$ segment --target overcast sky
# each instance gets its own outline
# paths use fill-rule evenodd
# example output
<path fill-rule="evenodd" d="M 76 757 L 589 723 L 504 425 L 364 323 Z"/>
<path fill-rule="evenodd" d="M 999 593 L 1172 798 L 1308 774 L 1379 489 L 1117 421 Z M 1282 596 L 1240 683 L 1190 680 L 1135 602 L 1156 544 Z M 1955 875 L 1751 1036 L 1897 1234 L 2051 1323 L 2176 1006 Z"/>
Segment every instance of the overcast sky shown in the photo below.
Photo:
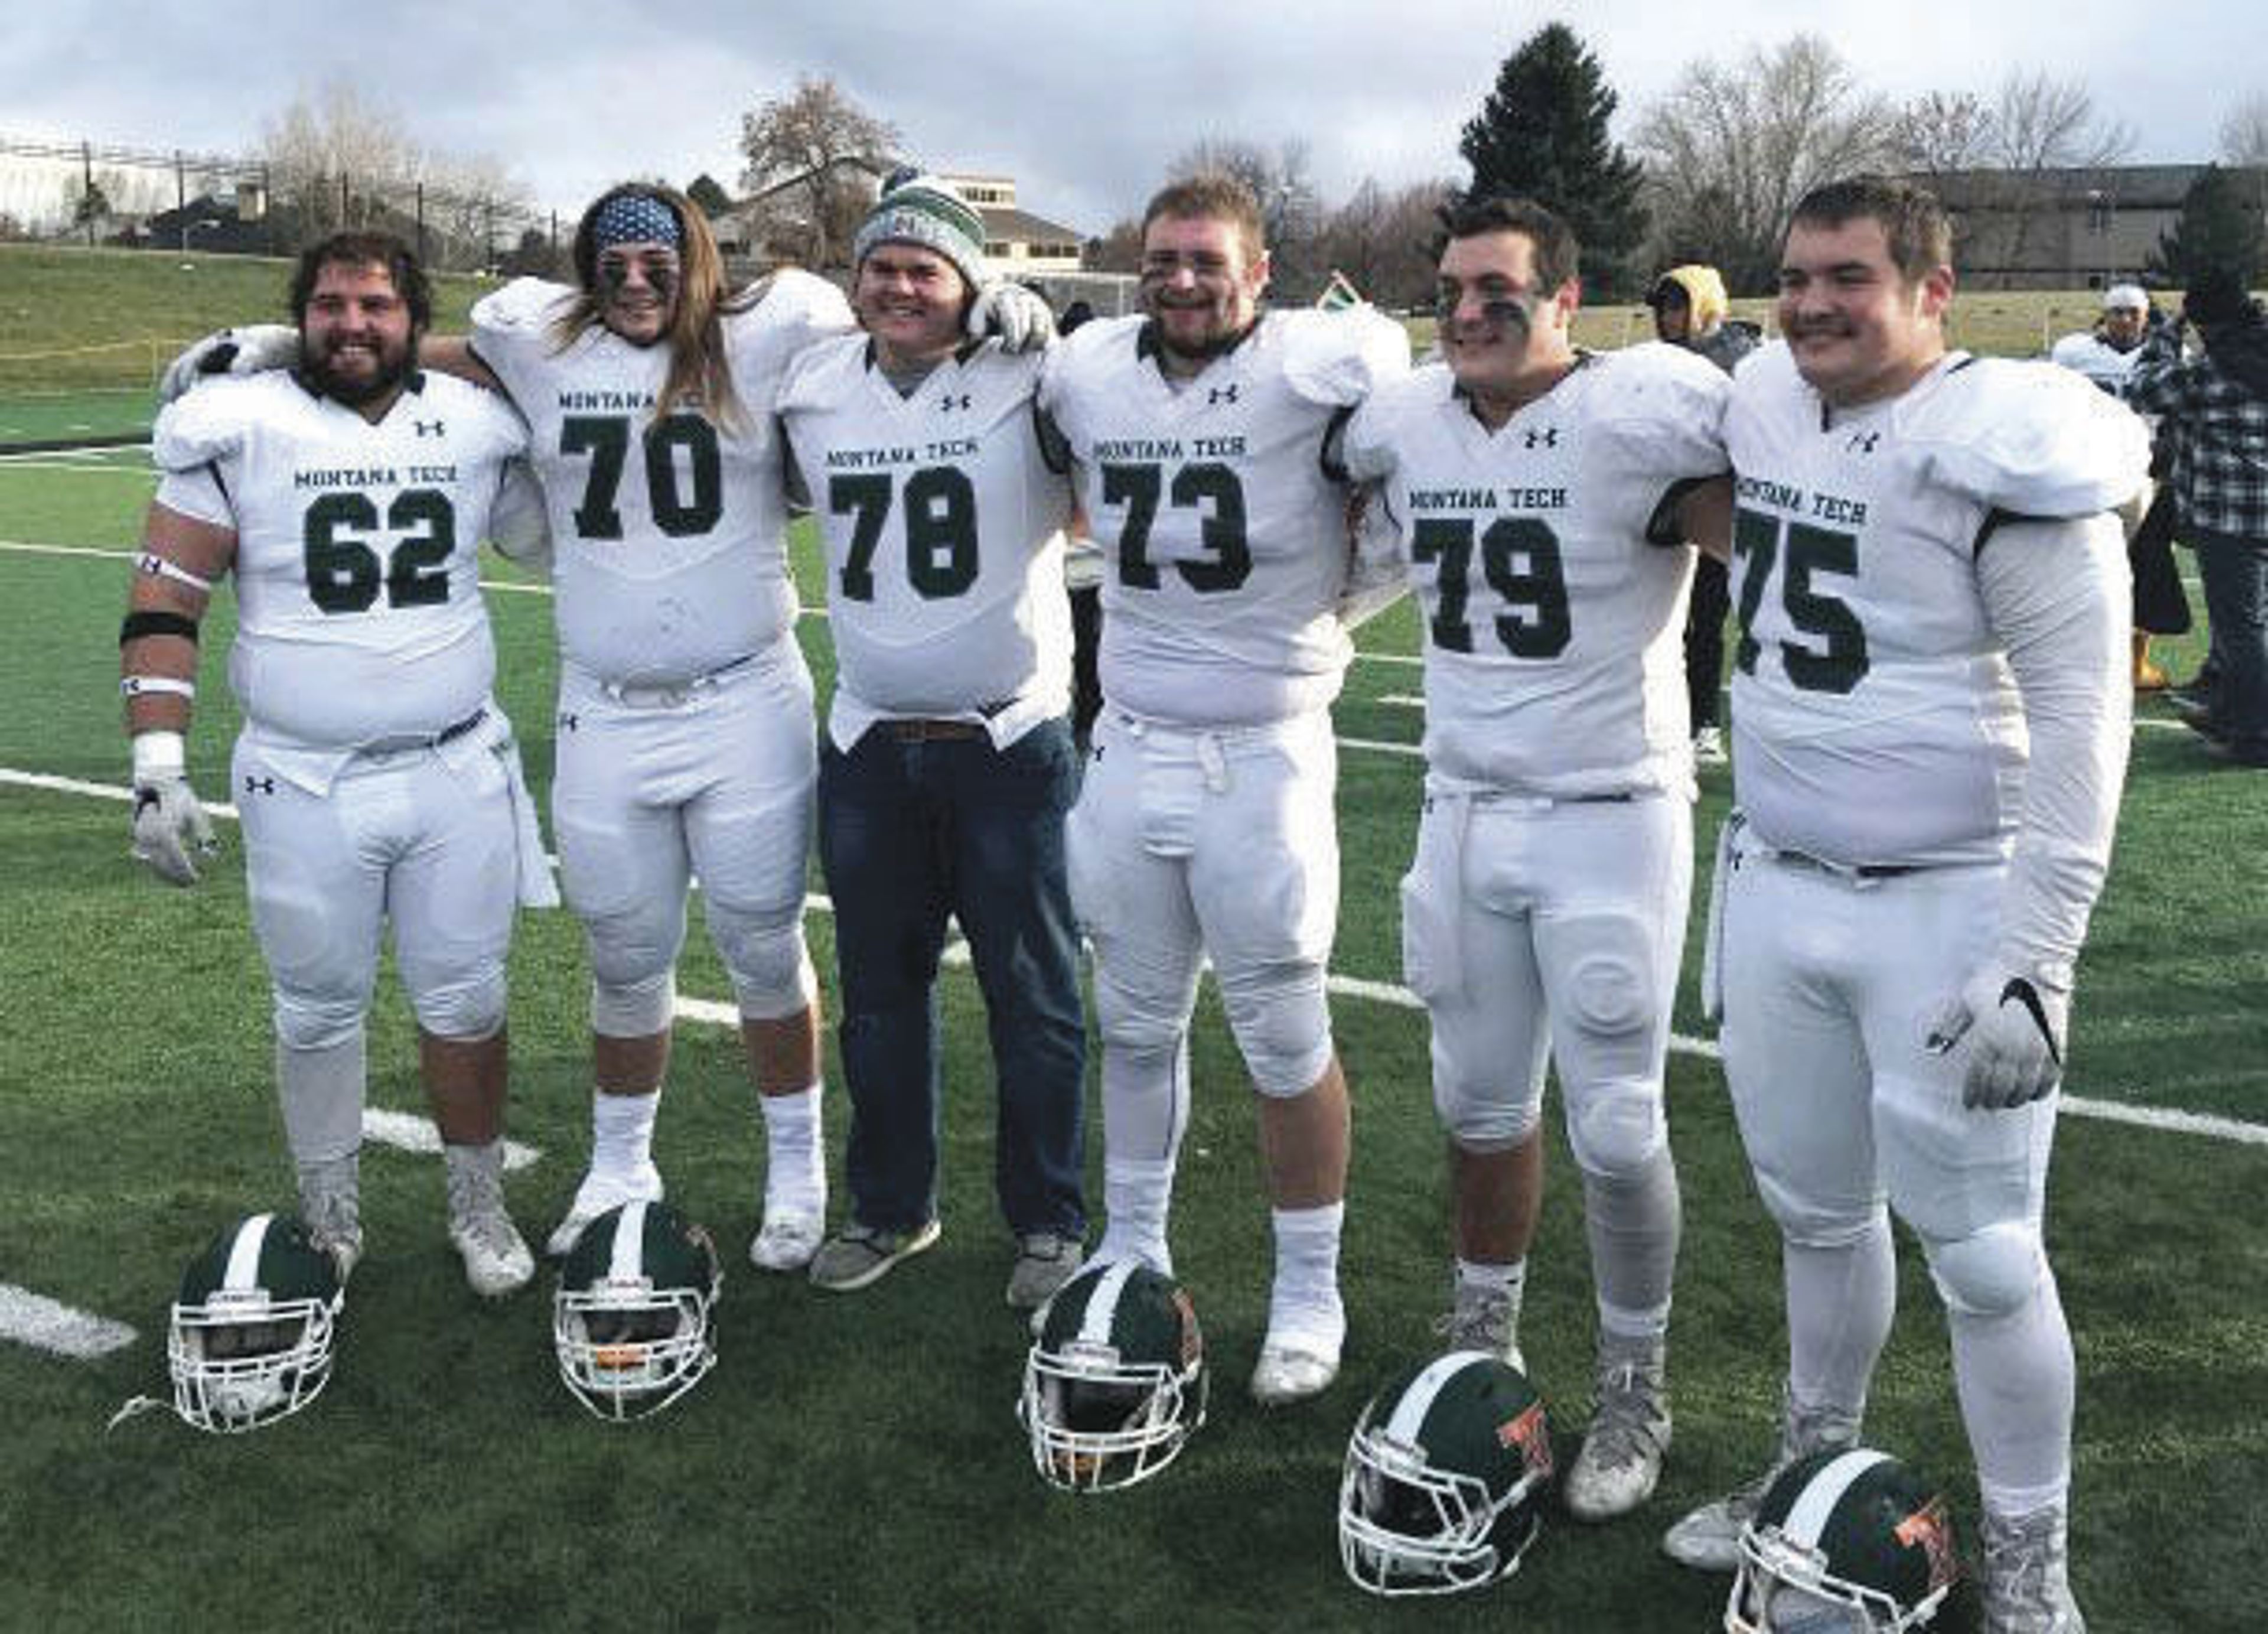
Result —
<path fill-rule="evenodd" d="M 285 106 L 342 75 L 400 117 L 427 149 L 492 154 L 543 203 L 571 214 L 611 180 L 656 173 L 681 186 L 704 170 L 737 191 L 740 116 L 807 74 L 830 76 L 868 110 L 897 124 L 909 153 L 936 167 L 1013 174 L 1025 208 L 1094 234 L 1137 210 L 1171 158 L 1203 137 L 1306 142 L 1324 201 L 1340 202 L 1367 174 L 1390 185 L 1463 173 L 1455 143 L 1509 51 L 1555 16 L 1573 25 L 1619 93 L 1618 137 L 1697 56 L 1729 60 L 1807 29 L 1826 34 L 1871 87 L 1897 99 L 1931 89 L 1990 91 L 2014 66 L 2086 81 L 2106 113 L 2134 130 L 2134 160 L 2194 161 L 2214 158 L 2221 119 L 2245 95 L 2268 91 L 2268 8 L 2258 0 L 2028 0 L 1920 6 L 1847 0 L 1709 5 L 1629 0 L 1550 7 L 1485 0 L 1153 0 L 1040 5 L 991 0 L 901 5 L 856 0 L 670 0 L 646 5 L 460 0 L 199 0 L 195 4 L 14 0 L 0 20 L 0 134 L 222 152 L 250 151 Z"/>

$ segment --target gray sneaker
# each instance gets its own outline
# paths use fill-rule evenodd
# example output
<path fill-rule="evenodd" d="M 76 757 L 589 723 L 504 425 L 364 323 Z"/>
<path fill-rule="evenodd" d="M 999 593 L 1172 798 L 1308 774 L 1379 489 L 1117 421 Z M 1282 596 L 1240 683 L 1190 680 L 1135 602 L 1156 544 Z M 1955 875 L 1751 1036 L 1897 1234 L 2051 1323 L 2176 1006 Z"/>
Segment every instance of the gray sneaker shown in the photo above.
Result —
<path fill-rule="evenodd" d="M 1664 1534 L 1663 1550 L 1676 1563 L 1692 1569 L 1730 1575 L 1738 1568 L 1740 1538 L 1773 1480 L 1787 1466 L 1806 1454 L 1828 1448 L 1846 1448 L 1858 1444 L 1859 1417 L 1830 1410 L 1800 1413 L 1784 1394 L 1780 1443 L 1773 1461 L 1763 1473 L 1727 1497 L 1698 1507 L 1680 1519 Z"/>
<path fill-rule="evenodd" d="M 479 1146 L 446 1145 L 445 1157 L 450 1240 L 463 1261 L 468 1285 L 482 1298 L 498 1298 L 524 1287 L 534 1277 L 534 1257 L 505 1211 L 501 1178 L 501 1140 Z"/>
<path fill-rule="evenodd" d="M 331 1257 L 339 1284 L 345 1285 L 363 1254 L 364 1240 L 358 1209 L 358 1162 L 356 1154 L 342 1159 L 302 1165 L 298 1174 L 300 1214 L 312 1246 Z"/>
<path fill-rule="evenodd" d="M 1570 1514 L 1581 1521 L 1602 1521 L 1630 1513 L 1652 1496 L 1671 1439 L 1671 1417 L 1666 1400 L 1664 1348 L 1658 1343 L 1633 1347 L 1606 1342 L 1601 1345 L 1594 1414 L 1585 1440 L 1563 1481 L 1563 1500 Z"/>
<path fill-rule="evenodd" d="M 1044 1306 L 1056 1292 L 1079 1271 L 1085 1261 L 1084 1247 L 1079 1240 L 1047 1231 L 1022 1234 L 1019 1240 L 1019 1250 L 1005 1291 L 1006 1305 L 1016 1310 L 1036 1311 Z"/>
<path fill-rule="evenodd" d="M 1434 1331 L 1442 1336 L 1444 1351 L 1479 1351 L 1501 1358 L 1524 1372 L 1524 1360 L 1517 1342 L 1518 1306 L 1512 1295 L 1505 1290 L 1460 1282 L 1455 1286 L 1452 1310 L 1434 1321 Z"/>
<path fill-rule="evenodd" d="M 850 1220 L 821 1247 L 809 1263 L 808 1277 L 814 1286 L 836 1292 L 851 1292 L 865 1288 L 881 1277 L 896 1263 L 934 1245 L 940 1234 L 939 1222 L 932 1218 L 908 1232 L 888 1232 Z"/>
<path fill-rule="evenodd" d="M 1982 1587 L 1983 1620 L 1985 1634 L 2084 1634 L 2085 1623 L 2068 1586 L 2066 1512 L 2062 1505 L 2054 1505 L 2010 1521 L 1986 1511 L 1982 1524 L 1983 1560 Z"/>

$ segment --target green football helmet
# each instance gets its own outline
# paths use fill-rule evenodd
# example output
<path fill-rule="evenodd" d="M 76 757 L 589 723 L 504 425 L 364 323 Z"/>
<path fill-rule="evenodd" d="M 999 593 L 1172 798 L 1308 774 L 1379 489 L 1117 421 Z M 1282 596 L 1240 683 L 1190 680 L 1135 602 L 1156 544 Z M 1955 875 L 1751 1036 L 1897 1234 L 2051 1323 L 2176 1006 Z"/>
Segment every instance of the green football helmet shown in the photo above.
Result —
<path fill-rule="evenodd" d="M 1730 1634 L 1897 1634 L 1929 1623 L 1959 1574 L 1955 1541 L 1943 1493 L 1901 1461 L 1879 1450 L 1859 1448 L 1816 1453 L 1793 1463 L 1771 1482 L 1740 1539 L 1741 1560 L 1723 1622 Z"/>
<path fill-rule="evenodd" d="M 584 1228 L 561 1267 L 554 1303 L 554 1341 L 560 1376 L 570 1391 L 602 1421 L 624 1422 L 659 1412 L 689 1391 L 716 1364 L 713 1309 L 722 1284 L 718 1259 L 708 1233 L 661 1202 L 633 1201 L 600 1214 Z"/>
<path fill-rule="evenodd" d="M 1447 1594 L 1484 1586 L 1512 1574 L 1537 1535 L 1555 1470 L 1545 1404 L 1523 1373 L 1496 1354 L 1459 1350 L 1405 1372 L 1372 1398 L 1357 1423 L 1347 1450 L 1339 1498 L 1338 1530 L 1343 1565 L 1355 1584 L 1386 1596 Z"/>
<path fill-rule="evenodd" d="M 1209 1386 L 1201 1332 L 1189 1294 L 1173 1280 L 1132 1260 L 1091 1264 L 1055 1294 L 1027 1355 L 1018 1413 L 1027 1431 L 1035 1467 L 1051 1485 L 1075 1492 L 1130 1487 L 1167 1467 L 1205 1418 Z"/>
<path fill-rule="evenodd" d="M 344 1299 L 331 1257 L 313 1246 L 298 1219 L 262 1212 L 233 1223 L 188 1263 L 169 1317 L 168 1362 L 176 1413 L 194 1427 L 215 1433 L 245 1432 L 290 1416 L 315 1399 L 330 1378 L 335 1324 Z"/>

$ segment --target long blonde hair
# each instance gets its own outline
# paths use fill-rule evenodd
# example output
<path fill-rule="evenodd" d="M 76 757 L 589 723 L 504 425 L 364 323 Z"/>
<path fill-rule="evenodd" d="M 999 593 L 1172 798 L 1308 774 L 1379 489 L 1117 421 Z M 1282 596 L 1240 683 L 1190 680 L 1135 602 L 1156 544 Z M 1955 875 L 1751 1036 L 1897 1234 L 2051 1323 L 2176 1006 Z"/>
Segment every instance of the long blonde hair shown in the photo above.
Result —
<path fill-rule="evenodd" d="M 760 298 L 761 287 L 736 296 L 728 294 L 722 255 L 703 211 L 685 195 L 664 185 L 632 182 L 611 188 L 593 201 L 582 216 L 573 239 L 572 259 L 578 283 L 577 297 L 551 325 L 555 349 L 563 351 L 595 325 L 603 325 L 604 300 L 600 290 L 594 225 L 601 210 L 615 196 L 628 195 L 651 199 L 672 211 L 681 228 L 680 281 L 666 341 L 671 352 L 668 372 L 654 408 L 657 420 L 680 406 L 692 406 L 722 430 L 744 429 L 748 418 L 733 384 L 723 338 L 723 319 L 748 308 Z"/>

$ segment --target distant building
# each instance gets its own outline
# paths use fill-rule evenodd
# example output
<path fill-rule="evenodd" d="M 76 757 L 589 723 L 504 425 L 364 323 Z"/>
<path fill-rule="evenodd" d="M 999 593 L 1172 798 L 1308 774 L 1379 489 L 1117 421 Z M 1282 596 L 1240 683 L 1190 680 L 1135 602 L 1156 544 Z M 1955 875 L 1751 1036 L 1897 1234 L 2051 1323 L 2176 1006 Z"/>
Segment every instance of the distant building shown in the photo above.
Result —
<path fill-rule="evenodd" d="M 1081 265 L 1081 236 L 1077 230 L 1020 209 L 1016 184 L 1012 177 L 946 173 L 943 177 L 981 214 L 986 227 L 985 255 L 996 275 L 1020 280 L 1043 274 L 1079 271 Z"/>
<path fill-rule="evenodd" d="M 1023 210 L 1018 204 L 1016 182 L 1012 177 L 941 172 L 940 177 L 956 188 L 983 219 L 986 232 L 985 254 L 996 275 L 1020 281 L 1078 271 L 1081 264 L 1081 236 L 1076 229 Z M 802 240 L 807 227 L 802 188 L 808 176 L 790 179 L 711 213 L 713 230 L 725 254 L 733 261 L 768 265 L 783 258 L 788 247 Z M 848 158 L 836 161 L 835 167 L 869 202 L 897 162 L 880 158 Z"/>
<path fill-rule="evenodd" d="M 1955 264 L 1963 283 L 1973 289 L 2098 289 L 2138 277 L 2165 233 L 2178 221 L 2184 196 L 2203 165 L 2133 165 L 2024 171 L 1979 169 L 1915 178 L 1935 191 L 1954 218 Z M 2257 173 L 2268 200 L 2268 172 Z"/>

